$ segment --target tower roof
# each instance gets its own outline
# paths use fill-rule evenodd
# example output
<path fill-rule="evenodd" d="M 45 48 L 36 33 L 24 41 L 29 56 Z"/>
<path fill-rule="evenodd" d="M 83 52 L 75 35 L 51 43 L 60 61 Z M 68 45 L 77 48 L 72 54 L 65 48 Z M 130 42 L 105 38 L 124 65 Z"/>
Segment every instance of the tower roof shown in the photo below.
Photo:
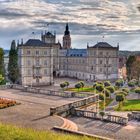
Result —
<path fill-rule="evenodd" d="M 64 34 L 66 35 L 70 35 L 69 26 L 67 22 L 66 27 Z"/>

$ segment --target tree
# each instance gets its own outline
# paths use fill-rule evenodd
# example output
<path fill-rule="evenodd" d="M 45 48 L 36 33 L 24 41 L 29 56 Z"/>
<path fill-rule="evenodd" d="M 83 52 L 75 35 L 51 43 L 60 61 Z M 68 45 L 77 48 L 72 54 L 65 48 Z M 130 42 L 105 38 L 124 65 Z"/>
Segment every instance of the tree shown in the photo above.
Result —
<path fill-rule="evenodd" d="M 104 90 L 104 86 L 101 84 L 97 84 L 96 86 L 96 90 L 99 90 L 97 91 L 102 92 Z"/>
<path fill-rule="evenodd" d="M 115 92 L 115 88 L 113 86 L 109 86 L 105 88 L 111 92 L 109 93 L 114 93 Z"/>
<path fill-rule="evenodd" d="M 135 89 L 135 93 L 139 94 L 138 95 L 138 100 L 139 98 L 140 92 L 140 88 L 139 87 Z"/>
<path fill-rule="evenodd" d="M 111 82 L 109 81 L 104 81 L 104 86 L 106 87 L 111 86 Z"/>
<path fill-rule="evenodd" d="M 110 91 L 108 89 L 104 89 L 104 93 L 106 97 L 110 97 Z"/>
<path fill-rule="evenodd" d="M 140 79 L 140 61 L 138 60 L 134 61 L 132 64 L 132 69 L 131 67 L 132 71 L 132 73 L 131 71 L 132 78 L 136 78 L 132 80 L 135 81 L 136 81 L 137 84 Z"/>
<path fill-rule="evenodd" d="M 121 90 L 127 93 L 129 93 L 129 89 L 127 88 L 122 88 Z"/>
<path fill-rule="evenodd" d="M 70 83 L 66 81 L 65 84 L 67 87 L 68 89 L 69 84 Z"/>
<path fill-rule="evenodd" d="M 0 85 L 3 85 L 4 83 L 4 78 L 1 74 L 0 76 Z"/>
<path fill-rule="evenodd" d="M 133 81 L 129 81 L 128 84 L 129 87 L 135 87 L 135 83 Z"/>
<path fill-rule="evenodd" d="M 127 58 L 126 67 L 128 80 L 131 80 L 132 78 L 132 70 L 133 72 L 132 67 L 134 66 L 132 66 L 135 61 L 136 61 L 136 57 L 134 56 L 129 56 L 128 60 Z"/>
<path fill-rule="evenodd" d="M 123 79 L 120 79 L 116 81 L 115 84 L 118 88 L 119 87 L 123 86 L 124 82 Z"/>
<path fill-rule="evenodd" d="M 79 92 L 80 87 L 81 89 L 81 84 L 79 83 L 78 82 L 75 86 L 76 89 L 77 87 L 78 91 Z"/>
<path fill-rule="evenodd" d="M 101 111 L 103 112 L 98 113 L 101 115 L 102 119 L 102 121 L 105 114 L 105 112 Z"/>
<path fill-rule="evenodd" d="M 18 50 L 17 50 L 15 41 L 13 40 L 11 44 L 11 48 L 9 54 L 9 59 L 8 70 L 8 74 L 9 80 L 10 80 L 14 83 L 18 81 L 19 76 L 18 61 Z"/>
<path fill-rule="evenodd" d="M 60 86 L 64 91 L 65 86 L 66 88 L 66 83 L 61 83 Z"/>
<path fill-rule="evenodd" d="M 122 104 L 122 103 L 125 99 L 125 96 L 122 94 L 117 94 L 116 97 L 116 101 L 119 102 L 119 110 L 121 108 Z"/>
<path fill-rule="evenodd" d="M 106 98 L 105 97 L 103 93 L 100 93 L 99 96 L 99 100 L 103 100 L 102 101 Z"/>
<path fill-rule="evenodd" d="M 4 65 L 4 52 L 2 48 L 0 48 L 0 75 L 5 76 Z"/>
<path fill-rule="evenodd" d="M 81 84 L 82 90 L 85 85 L 83 81 L 78 82 Z"/>

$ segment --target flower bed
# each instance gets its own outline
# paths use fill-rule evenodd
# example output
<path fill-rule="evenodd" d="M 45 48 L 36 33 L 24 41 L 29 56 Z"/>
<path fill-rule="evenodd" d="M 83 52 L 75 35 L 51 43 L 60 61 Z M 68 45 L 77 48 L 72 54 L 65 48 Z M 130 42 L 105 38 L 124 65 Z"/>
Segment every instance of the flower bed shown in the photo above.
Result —
<path fill-rule="evenodd" d="M 0 98 L 0 109 L 6 108 L 12 106 L 19 104 L 16 102 L 16 101 L 4 98 Z"/>

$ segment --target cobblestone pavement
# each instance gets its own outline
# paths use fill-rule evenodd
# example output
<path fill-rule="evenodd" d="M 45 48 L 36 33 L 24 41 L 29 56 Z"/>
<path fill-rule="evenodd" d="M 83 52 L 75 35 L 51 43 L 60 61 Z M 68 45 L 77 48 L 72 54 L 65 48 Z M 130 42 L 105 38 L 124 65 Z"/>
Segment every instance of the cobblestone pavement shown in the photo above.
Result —
<path fill-rule="evenodd" d="M 112 138 L 118 140 L 139 140 L 140 136 L 140 122 L 134 121 L 130 121 L 127 126 L 123 126 L 118 124 L 112 123 L 106 123 L 101 121 L 89 119 L 85 118 L 73 117 L 68 119 L 72 120 L 72 121 L 77 124 L 78 128 L 79 131 L 88 132 L 86 133 L 94 134 L 107 137 L 110 138 Z"/>
<path fill-rule="evenodd" d="M 46 130 L 50 129 L 54 126 L 56 125 L 59 126 L 63 124 L 63 121 L 60 119 L 56 117 L 49 116 L 49 111 L 50 107 L 53 107 L 67 103 L 78 99 L 71 99 L 53 96 L 50 96 L 35 94 L 25 92 L 21 92 L 17 90 L 13 90 L 9 89 L 11 90 L 0 90 L 0 97 L 5 98 L 7 98 L 15 100 L 20 103 L 22 104 L 20 105 L 18 105 L 4 109 L 0 109 L 0 121 L 7 124 L 13 124 L 18 126 L 32 128 L 42 130 Z"/>

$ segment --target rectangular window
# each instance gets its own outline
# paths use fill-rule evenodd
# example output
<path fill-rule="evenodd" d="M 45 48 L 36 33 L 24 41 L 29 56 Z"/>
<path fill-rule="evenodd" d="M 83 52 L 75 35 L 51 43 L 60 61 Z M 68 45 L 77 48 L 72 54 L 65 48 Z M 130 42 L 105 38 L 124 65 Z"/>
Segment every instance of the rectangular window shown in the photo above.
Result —
<path fill-rule="evenodd" d="M 44 55 L 47 55 L 47 51 L 44 51 Z"/>
<path fill-rule="evenodd" d="M 39 55 L 39 51 L 37 49 L 36 54 L 37 55 Z"/>
<path fill-rule="evenodd" d="M 30 50 L 27 50 L 27 55 L 30 55 Z"/>
<path fill-rule="evenodd" d="M 44 75 L 47 75 L 47 69 L 44 70 Z"/>
<path fill-rule="evenodd" d="M 47 60 L 44 60 L 44 65 L 47 65 Z"/>

